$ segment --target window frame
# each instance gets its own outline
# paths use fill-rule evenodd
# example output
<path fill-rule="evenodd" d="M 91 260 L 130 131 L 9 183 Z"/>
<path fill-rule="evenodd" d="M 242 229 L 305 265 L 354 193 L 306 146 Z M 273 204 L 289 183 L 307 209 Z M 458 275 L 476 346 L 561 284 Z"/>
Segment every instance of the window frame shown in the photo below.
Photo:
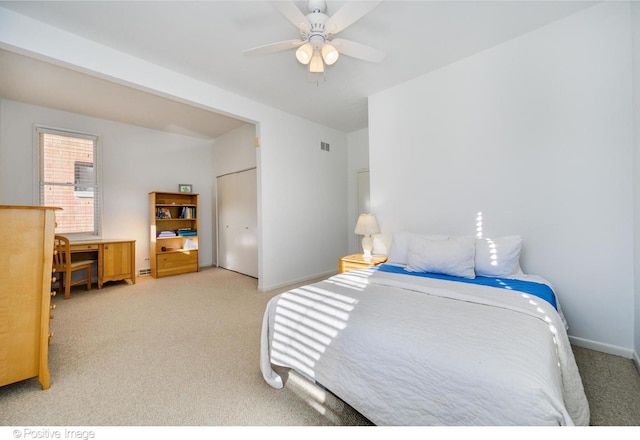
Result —
<path fill-rule="evenodd" d="M 34 124 L 33 134 L 34 160 L 34 173 L 33 204 L 37 206 L 41 206 L 41 193 L 44 170 L 43 153 L 40 143 L 40 134 L 43 133 L 61 136 L 86 139 L 93 141 L 94 145 L 93 165 L 94 171 L 96 188 L 94 198 L 94 231 L 77 232 L 71 233 L 66 232 L 63 234 L 75 240 L 100 238 L 102 236 L 103 212 L 102 165 L 102 144 L 100 135 L 91 133 L 68 129 L 64 129 L 42 125 Z M 76 194 L 76 184 L 75 179 L 72 185 Z"/>

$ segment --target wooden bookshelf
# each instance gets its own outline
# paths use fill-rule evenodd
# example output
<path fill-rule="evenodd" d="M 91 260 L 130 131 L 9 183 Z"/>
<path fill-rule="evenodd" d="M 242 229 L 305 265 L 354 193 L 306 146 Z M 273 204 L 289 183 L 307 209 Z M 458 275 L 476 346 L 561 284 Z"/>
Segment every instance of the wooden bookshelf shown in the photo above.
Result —
<path fill-rule="evenodd" d="M 198 194 L 171 192 L 150 192 L 150 249 L 151 275 L 155 278 L 193 272 L 197 272 L 199 268 L 198 255 Z"/>

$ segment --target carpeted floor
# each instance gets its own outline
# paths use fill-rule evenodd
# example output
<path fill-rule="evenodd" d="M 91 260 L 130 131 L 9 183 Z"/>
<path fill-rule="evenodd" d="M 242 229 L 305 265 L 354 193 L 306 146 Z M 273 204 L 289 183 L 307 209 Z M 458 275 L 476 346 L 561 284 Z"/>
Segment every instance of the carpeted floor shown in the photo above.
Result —
<path fill-rule="evenodd" d="M 335 397 L 291 374 L 284 389 L 276 390 L 266 385 L 259 371 L 259 340 L 263 313 L 268 299 L 283 290 L 266 293 L 258 292 L 256 279 L 218 268 L 208 268 L 197 273 L 159 279 L 140 277 L 135 285 L 109 283 L 101 290 L 84 291 L 81 287 L 74 289 L 70 300 L 55 296 L 56 307 L 50 329 L 55 332 L 50 349 L 51 389 L 42 391 L 36 378 L 0 387 L 0 425 L 8 426 L 276 426 L 370 425 L 369 421 Z M 579 348 L 574 349 L 590 404 L 593 425 L 618 426 L 640 426 L 640 375 L 631 360 Z"/>
<path fill-rule="evenodd" d="M 635 364 L 632 360 L 574 346 L 573 350 L 583 382 L 591 413 L 591 425 L 598 426 L 640 426 L 640 375 Z"/>

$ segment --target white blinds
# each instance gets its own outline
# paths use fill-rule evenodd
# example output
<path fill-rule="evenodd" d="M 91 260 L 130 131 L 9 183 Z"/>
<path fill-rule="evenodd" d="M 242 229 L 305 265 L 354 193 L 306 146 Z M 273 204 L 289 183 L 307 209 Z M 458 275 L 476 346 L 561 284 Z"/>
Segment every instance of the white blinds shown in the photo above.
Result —
<path fill-rule="evenodd" d="M 100 214 L 99 192 L 97 174 L 97 137 L 46 129 L 37 128 L 40 156 L 40 205 L 61 207 L 62 211 L 56 213 L 56 233 L 65 234 L 81 234 L 98 235 Z"/>

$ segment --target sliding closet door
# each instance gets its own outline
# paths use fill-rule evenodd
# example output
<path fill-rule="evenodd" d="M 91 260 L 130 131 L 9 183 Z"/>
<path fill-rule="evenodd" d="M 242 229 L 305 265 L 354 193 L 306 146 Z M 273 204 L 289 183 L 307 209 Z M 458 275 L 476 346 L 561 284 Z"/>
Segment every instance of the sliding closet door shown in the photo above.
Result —
<path fill-rule="evenodd" d="M 237 211 L 238 216 L 237 221 L 238 228 L 237 243 L 238 265 L 236 271 L 258 278 L 257 231 L 257 184 L 256 169 L 251 169 L 235 175 L 236 179 Z"/>
<path fill-rule="evenodd" d="M 221 176 L 217 178 L 218 230 L 218 266 L 258 278 L 257 227 L 257 190 L 256 169 L 251 169 L 246 171 Z"/>
<path fill-rule="evenodd" d="M 218 266 L 229 269 L 236 266 L 237 256 L 237 250 L 234 244 L 235 242 L 235 214 L 233 213 L 234 205 L 234 195 L 235 179 L 233 174 L 217 177 L 217 203 L 218 249 Z"/>

